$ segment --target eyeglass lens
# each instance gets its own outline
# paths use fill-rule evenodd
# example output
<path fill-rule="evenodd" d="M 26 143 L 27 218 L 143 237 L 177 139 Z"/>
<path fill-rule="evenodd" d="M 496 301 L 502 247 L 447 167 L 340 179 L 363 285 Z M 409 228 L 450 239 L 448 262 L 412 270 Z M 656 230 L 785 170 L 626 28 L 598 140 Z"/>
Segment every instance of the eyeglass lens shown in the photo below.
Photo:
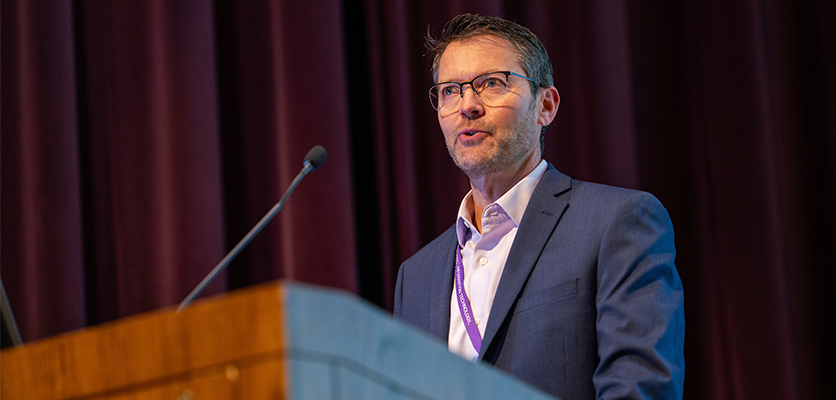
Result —
<path fill-rule="evenodd" d="M 463 97 L 463 93 L 465 89 L 465 85 L 470 85 L 478 97 L 484 102 L 489 104 L 499 100 L 509 91 L 508 73 L 498 72 L 494 72 L 479 76 L 469 82 L 457 83 L 459 82 L 448 82 L 435 85 L 430 89 L 430 99 L 433 106 L 436 110 L 443 111 L 449 110 L 457 106 Z"/>

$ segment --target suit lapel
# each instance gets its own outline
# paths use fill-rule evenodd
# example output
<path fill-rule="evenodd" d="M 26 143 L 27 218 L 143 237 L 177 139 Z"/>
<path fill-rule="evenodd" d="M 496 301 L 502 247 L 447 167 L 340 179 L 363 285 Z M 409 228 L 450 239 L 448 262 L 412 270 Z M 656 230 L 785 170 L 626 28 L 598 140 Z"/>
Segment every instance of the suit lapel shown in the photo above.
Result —
<path fill-rule="evenodd" d="M 446 343 L 449 335 L 450 308 L 453 285 L 453 273 L 455 262 L 455 250 L 457 243 L 455 225 L 443 233 L 442 245 L 437 247 L 437 252 L 433 257 L 433 273 L 429 308 L 430 312 L 430 324 L 429 329 L 431 334 L 438 337 Z"/>
<path fill-rule="evenodd" d="M 523 288 L 535 264 L 565 209 L 568 205 L 567 201 L 556 198 L 560 194 L 571 189 L 571 179 L 559 172 L 550 164 L 535 189 L 523 216 L 501 277 L 492 306 L 479 357 L 480 361 L 484 357 L 509 313 L 513 305 Z M 452 290 L 451 281 L 448 297 Z M 448 321 L 449 319 L 449 303 L 448 305 Z"/>

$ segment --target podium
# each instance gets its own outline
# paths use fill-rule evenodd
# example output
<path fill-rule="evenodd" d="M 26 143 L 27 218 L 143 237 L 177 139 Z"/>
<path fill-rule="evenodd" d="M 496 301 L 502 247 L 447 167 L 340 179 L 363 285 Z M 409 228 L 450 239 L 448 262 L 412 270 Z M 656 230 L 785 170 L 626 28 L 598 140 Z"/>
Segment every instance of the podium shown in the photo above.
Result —
<path fill-rule="evenodd" d="M 171 308 L 154 311 L 38 341 L 0 353 L 0 398 L 5 399 L 313 399 L 551 399 L 547 395 L 487 365 L 470 363 L 448 352 L 446 345 L 393 319 L 389 314 L 347 292 L 288 282 L 273 282 L 200 300 L 179 315 Z"/>

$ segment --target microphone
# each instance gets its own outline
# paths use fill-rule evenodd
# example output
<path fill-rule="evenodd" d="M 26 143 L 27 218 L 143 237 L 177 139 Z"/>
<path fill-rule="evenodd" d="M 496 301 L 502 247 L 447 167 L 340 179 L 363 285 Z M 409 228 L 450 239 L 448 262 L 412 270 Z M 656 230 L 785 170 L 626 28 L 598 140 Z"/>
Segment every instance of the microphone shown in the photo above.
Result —
<path fill-rule="evenodd" d="M 178 306 L 177 313 L 179 313 L 189 306 L 202 292 L 228 265 L 249 243 L 279 211 L 287 200 L 295 188 L 306 174 L 319 168 L 325 161 L 327 153 L 323 146 L 316 145 L 307 154 L 304 160 L 302 169 L 292 182 L 282 197 L 273 207 L 238 243 L 209 273 Z"/>
<path fill-rule="evenodd" d="M 310 149 L 305 158 L 303 164 L 306 168 L 309 164 L 312 167 L 311 171 L 318 169 L 325 161 L 327 153 L 324 147 L 317 145 Z"/>

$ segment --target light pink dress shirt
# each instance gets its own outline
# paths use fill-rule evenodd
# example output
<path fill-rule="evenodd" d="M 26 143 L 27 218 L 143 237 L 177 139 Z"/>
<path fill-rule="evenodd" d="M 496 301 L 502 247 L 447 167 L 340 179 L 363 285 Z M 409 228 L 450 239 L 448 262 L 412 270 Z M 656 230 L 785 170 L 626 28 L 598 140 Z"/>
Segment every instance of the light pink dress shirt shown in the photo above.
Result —
<path fill-rule="evenodd" d="M 482 214 L 482 234 L 478 232 L 469 217 L 473 212 L 472 192 L 468 192 L 460 206 L 456 226 L 459 245 L 462 249 L 462 259 L 464 270 L 464 286 L 481 336 L 484 336 L 485 329 L 502 272 L 526 207 L 538 182 L 547 168 L 546 160 L 542 160 L 535 169 L 496 201 L 486 207 Z M 467 334 L 456 299 L 455 286 L 451 295 L 450 310 L 450 327 L 448 337 L 448 347 L 450 351 L 472 362 L 477 361 L 478 355 Z"/>

